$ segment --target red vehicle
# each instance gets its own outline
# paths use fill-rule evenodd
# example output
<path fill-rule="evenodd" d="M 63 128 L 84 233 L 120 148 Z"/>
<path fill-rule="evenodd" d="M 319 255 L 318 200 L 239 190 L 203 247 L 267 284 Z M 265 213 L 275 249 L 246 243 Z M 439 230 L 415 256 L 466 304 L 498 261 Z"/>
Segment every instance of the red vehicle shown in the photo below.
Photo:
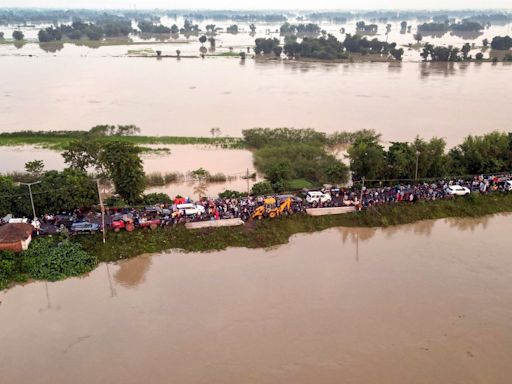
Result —
<path fill-rule="evenodd" d="M 118 232 L 123 229 L 124 229 L 128 232 L 134 231 L 135 227 L 135 223 L 133 217 L 130 215 L 124 214 L 126 215 L 118 215 L 114 216 L 114 217 L 111 224 L 112 229 L 116 232 Z"/>
<path fill-rule="evenodd" d="M 137 224 L 137 225 L 142 228 L 149 228 L 152 230 L 156 230 L 161 223 L 161 220 L 159 219 L 153 219 L 144 217 L 140 219 L 139 220 Z"/>

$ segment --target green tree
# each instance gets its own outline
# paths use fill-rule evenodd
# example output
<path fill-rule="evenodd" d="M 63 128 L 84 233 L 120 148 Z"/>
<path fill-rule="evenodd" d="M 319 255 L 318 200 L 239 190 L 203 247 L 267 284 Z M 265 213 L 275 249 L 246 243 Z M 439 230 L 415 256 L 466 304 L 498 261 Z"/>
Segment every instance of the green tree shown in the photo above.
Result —
<path fill-rule="evenodd" d="M 364 177 L 368 179 L 376 179 L 383 178 L 385 167 L 385 152 L 383 147 L 379 143 L 377 137 L 362 136 L 355 139 L 355 140 L 348 150 L 348 156 L 350 160 L 350 169 L 352 170 L 354 179 L 360 179 Z"/>
<path fill-rule="evenodd" d="M 326 177 L 324 178 L 328 183 L 335 184 L 343 184 L 348 181 L 349 171 L 348 167 L 346 165 L 335 159 L 334 159 L 327 163 L 326 163 L 324 172 Z"/>
<path fill-rule="evenodd" d="M 402 48 L 396 49 L 397 48 L 392 48 L 390 51 L 391 56 L 397 60 L 397 61 L 401 61 L 402 59 L 403 53 L 404 55 L 404 51 Z"/>
<path fill-rule="evenodd" d="M 234 24 L 232 25 L 227 27 L 227 30 L 226 28 L 227 33 L 236 34 L 240 31 L 239 30 L 238 25 Z"/>
<path fill-rule="evenodd" d="M 36 177 L 41 175 L 44 169 L 44 162 L 41 160 L 34 160 L 29 162 L 25 163 L 25 170 L 32 175 Z"/>
<path fill-rule="evenodd" d="M 465 43 L 462 48 L 461 51 L 463 55 L 463 59 L 466 60 L 469 58 L 469 53 L 471 50 L 471 45 L 469 43 Z"/>
<path fill-rule="evenodd" d="M 10 177 L 0 175 L 0 218 L 10 213 L 12 214 L 14 197 L 17 193 L 17 189 L 13 181 Z"/>
<path fill-rule="evenodd" d="M 140 149 L 133 144 L 119 141 L 112 141 L 104 145 L 100 155 L 100 162 L 105 166 L 108 175 L 114 185 L 117 194 L 130 203 L 136 202 L 141 196 L 145 188 L 146 180 L 142 161 L 140 157 Z"/>
<path fill-rule="evenodd" d="M 450 150 L 449 155 L 453 164 L 454 171 L 459 174 L 482 174 L 509 171 L 512 167 L 512 155 L 511 138 L 510 134 L 499 132 L 492 132 L 482 136 L 471 136 L 466 137 L 462 144 Z"/>
<path fill-rule="evenodd" d="M 16 30 L 12 33 L 13 40 L 20 41 L 24 39 L 24 33 L 22 31 Z"/>
<path fill-rule="evenodd" d="M 414 148 L 407 143 L 401 142 L 392 142 L 386 154 L 387 171 L 386 173 L 388 178 L 393 179 L 412 179 L 415 175 L 415 170 L 416 154 Z"/>
<path fill-rule="evenodd" d="M 84 140 L 75 140 L 70 143 L 62 154 L 65 162 L 69 167 L 80 170 L 85 172 L 88 168 L 93 167 L 101 174 L 105 174 L 105 169 L 101 163 L 99 157 L 101 149 L 100 143 L 96 140 L 90 140 L 86 139 Z"/>

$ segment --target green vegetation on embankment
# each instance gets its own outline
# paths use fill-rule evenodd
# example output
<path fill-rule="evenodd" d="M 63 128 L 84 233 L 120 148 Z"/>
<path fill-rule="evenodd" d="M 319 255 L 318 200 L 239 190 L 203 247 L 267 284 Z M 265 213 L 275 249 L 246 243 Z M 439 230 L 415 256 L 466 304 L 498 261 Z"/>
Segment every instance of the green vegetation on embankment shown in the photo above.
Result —
<path fill-rule="evenodd" d="M 427 201 L 419 201 L 415 203 L 400 203 L 378 207 L 365 211 L 347 214 L 315 217 L 304 215 L 296 215 L 249 223 L 243 226 L 188 230 L 182 225 L 154 230 L 138 230 L 134 232 L 108 232 L 106 245 L 101 242 L 101 235 L 73 237 L 71 243 L 65 240 L 58 247 L 59 237 L 36 239 L 27 251 L 19 255 L 0 251 L 0 289 L 5 288 L 16 282 L 23 282 L 30 278 L 53 281 L 79 275 L 94 269 L 98 262 L 108 262 L 129 258 L 146 253 L 154 253 L 172 249 L 180 249 L 191 252 L 203 252 L 223 250 L 229 247 L 263 248 L 287 243 L 292 235 L 302 233 L 309 233 L 336 227 L 384 227 L 394 225 L 408 224 L 422 220 L 449 218 L 473 218 L 497 213 L 512 212 L 512 194 L 494 194 L 485 195 L 473 194 L 467 197 L 449 200 Z"/>
<path fill-rule="evenodd" d="M 32 145 L 54 150 L 65 150 L 73 140 L 82 140 L 90 138 L 90 131 L 21 131 L 19 132 L 0 133 L 0 146 L 9 146 Z M 95 138 L 102 142 L 117 141 L 121 141 L 138 145 L 147 145 L 162 144 L 166 145 L 175 144 L 202 144 L 213 145 L 225 148 L 238 148 L 242 147 L 241 139 L 228 137 L 193 137 L 171 136 L 152 136 L 118 135 L 107 135 L 103 136 L 95 136 Z"/>
<path fill-rule="evenodd" d="M 495 213 L 512 212 L 512 194 L 491 194 L 482 196 L 473 194 L 466 198 L 457 198 L 452 200 L 420 201 L 413 204 L 403 203 L 382 206 L 365 211 L 339 215 L 321 216 L 295 215 L 249 223 L 239 227 L 227 227 L 192 230 L 187 230 L 184 226 L 168 227 L 153 231 L 147 230 L 140 230 L 133 232 L 108 232 L 105 246 L 100 240 L 101 235 L 74 237 L 75 241 L 80 242 L 84 249 L 97 257 L 99 261 L 112 261 L 128 258 L 145 253 L 153 253 L 171 249 L 181 249 L 192 252 L 200 252 L 215 251 L 233 247 L 261 248 L 287 243 L 293 234 L 315 232 L 334 227 L 384 227 L 394 225 L 407 224 L 422 220 L 456 217 L 464 218 L 479 217 Z"/>

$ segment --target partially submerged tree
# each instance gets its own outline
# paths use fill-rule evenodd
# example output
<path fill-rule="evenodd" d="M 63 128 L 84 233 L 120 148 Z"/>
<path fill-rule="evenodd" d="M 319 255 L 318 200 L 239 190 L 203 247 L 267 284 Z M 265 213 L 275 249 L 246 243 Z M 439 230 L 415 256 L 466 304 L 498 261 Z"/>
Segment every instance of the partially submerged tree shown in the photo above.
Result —
<path fill-rule="evenodd" d="M 35 160 L 25 163 L 25 170 L 33 176 L 37 176 L 36 177 L 41 175 L 44 169 L 44 162 L 41 160 Z"/>

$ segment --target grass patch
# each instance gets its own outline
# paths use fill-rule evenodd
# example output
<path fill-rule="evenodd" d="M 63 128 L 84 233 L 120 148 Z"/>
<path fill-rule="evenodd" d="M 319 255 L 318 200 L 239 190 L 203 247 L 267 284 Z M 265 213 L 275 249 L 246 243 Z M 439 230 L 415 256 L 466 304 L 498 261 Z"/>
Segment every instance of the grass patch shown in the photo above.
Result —
<path fill-rule="evenodd" d="M 304 179 L 294 179 L 289 181 L 288 181 L 286 186 L 288 190 L 296 191 L 304 189 L 304 188 L 309 189 L 317 187 L 319 185 L 315 185 L 309 181 Z"/>
<path fill-rule="evenodd" d="M 221 53 L 205 55 L 208 57 L 240 57 L 240 52 L 223 52 Z"/>
<path fill-rule="evenodd" d="M 41 131 L 37 132 L 27 131 L 16 132 L 0 133 L 0 146 L 10 146 L 31 145 L 59 151 L 65 150 L 71 141 L 88 138 L 88 131 Z M 195 137 L 173 136 L 100 136 L 94 138 L 102 142 L 121 141 L 143 146 L 148 145 L 163 144 L 167 145 L 174 144 L 182 145 L 189 144 L 200 144 L 217 146 L 228 149 L 243 148 L 244 144 L 241 138 L 225 137 Z"/>

